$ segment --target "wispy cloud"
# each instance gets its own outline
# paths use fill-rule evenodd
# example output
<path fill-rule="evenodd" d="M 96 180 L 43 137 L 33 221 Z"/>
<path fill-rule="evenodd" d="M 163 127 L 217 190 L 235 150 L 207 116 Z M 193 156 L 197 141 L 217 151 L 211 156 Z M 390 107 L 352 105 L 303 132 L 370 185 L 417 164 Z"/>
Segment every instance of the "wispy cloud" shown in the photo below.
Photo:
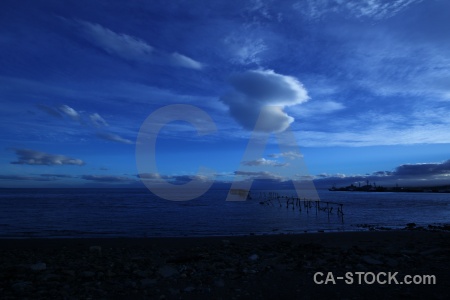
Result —
<path fill-rule="evenodd" d="M 346 81 L 340 84 L 350 88 L 355 85 L 366 90 L 366 95 L 370 94 L 380 97 L 410 97 L 413 101 L 418 97 L 422 103 L 424 98 L 429 101 L 434 101 L 446 98 L 445 94 L 448 90 L 448 82 L 442 78 L 448 78 L 450 74 L 449 70 L 450 62 L 448 54 L 449 43 L 445 40 L 437 42 L 424 36 L 440 30 L 441 25 L 429 22 L 427 29 L 422 30 L 420 26 L 410 28 L 411 34 L 405 35 L 405 31 L 400 28 L 393 28 L 386 26 L 375 28 L 364 25 L 360 27 L 351 27 L 347 25 L 336 25 L 325 32 L 335 37 L 341 41 L 334 54 L 339 55 L 340 59 L 335 61 L 346 74 Z"/>
<path fill-rule="evenodd" d="M 56 109 L 52 107 L 42 104 L 38 104 L 37 107 L 41 110 L 54 117 L 58 118 L 62 118 L 62 116 L 60 112 Z"/>
<path fill-rule="evenodd" d="M 154 50 L 154 48 L 142 40 L 125 34 L 120 34 L 113 31 L 98 24 L 87 22 L 88 21 L 77 20 L 76 22 L 80 27 L 80 29 L 88 40 L 110 54 L 113 54 L 129 60 L 136 60 L 138 61 L 147 60 Z"/>
<path fill-rule="evenodd" d="M 99 24 L 89 22 L 81 20 L 74 21 L 83 37 L 92 44 L 110 54 L 124 59 L 130 61 L 158 64 L 167 64 L 175 66 L 193 69 L 200 69 L 204 66 L 199 62 L 182 54 L 176 52 L 172 53 L 168 53 L 153 47 L 143 40 L 123 33 L 117 33 Z"/>
<path fill-rule="evenodd" d="M 105 127 L 109 126 L 108 122 L 98 113 L 91 113 L 77 110 L 69 105 L 63 104 L 58 107 L 57 109 L 49 106 L 41 105 L 37 107 L 51 115 L 56 116 L 62 117 L 63 115 L 68 117 L 72 120 L 86 127 L 86 129 L 91 130 L 95 128 L 95 131 L 102 130 L 101 127 Z M 98 137 L 105 140 L 127 144 L 134 144 L 131 140 L 126 139 L 114 133 L 108 132 L 102 131 L 104 132 L 97 132 L 96 135 Z"/>
<path fill-rule="evenodd" d="M 28 149 L 14 149 L 18 159 L 19 160 L 11 162 L 11 164 L 16 164 L 39 165 L 78 165 L 80 166 L 86 164 L 80 159 L 76 159 L 72 158 L 62 155 L 55 155 Z"/>
<path fill-rule="evenodd" d="M 412 4 L 417 3 L 424 0 L 398 0 L 394 1 L 384 0 L 374 0 L 362 1 L 354 0 L 346 2 L 346 9 L 353 14 L 356 18 L 366 17 L 378 20 L 389 18 L 397 14 Z"/>
<path fill-rule="evenodd" d="M 300 117 L 307 118 L 313 118 L 311 117 L 326 115 L 340 111 L 345 109 L 345 105 L 339 102 L 329 100 L 327 101 L 310 101 L 300 106 L 296 106 L 288 109 L 289 111 L 294 113 Z"/>
<path fill-rule="evenodd" d="M 84 125 L 90 125 L 96 127 L 108 126 L 108 124 L 104 118 L 102 117 L 97 113 L 92 113 L 88 115 L 88 113 L 86 112 L 81 112 L 65 104 L 60 106 L 59 105 L 59 110 L 65 115 L 72 119 L 72 120 L 77 121 L 81 124 Z M 51 108 L 49 107 L 49 109 L 53 109 Z"/>
<path fill-rule="evenodd" d="M 224 42 L 228 47 L 233 56 L 230 62 L 244 65 L 248 65 L 255 64 L 259 65 L 262 61 L 261 55 L 268 49 L 266 42 L 260 37 L 252 36 L 242 32 L 234 32 L 225 38 Z"/>
<path fill-rule="evenodd" d="M 108 124 L 98 113 L 94 113 L 89 115 L 89 118 L 92 124 L 96 127 L 104 126 L 108 126 Z"/>
<path fill-rule="evenodd" d="M 61 105 L 59 108 L 61 112 L 68 116 L 69 117 L 74 120 L 78 120 L 80 119 L 80 115 L 76 110 L 71 107 L 70 107 L 67 105 Z"/>
<path fill-rule="evenodd" d="M 433 123 L 432 119 L 427 121 L 426 120 L 417 122 L 412 120 L 399 126 L 394 119 L 386 123 L 376 123 L 366 124 L 363 122 L 353 122 L 348 126 L 340 127 L 339 120 L 336 121 L 337 127 L 324 131 L 315 130 L 305 131 L 300 130 L 295 133 L 299 142 L 299 145 L 303 147 L 320 147 L 341 146 L 354 147 L 384 145 L 400 145 L 450 143 L 450 137 L 448 133 L 450 122 L 443 120 Z"/>
<path fill-rule="evenodd" d="M 271 10 L 266 1 L 255 0 L 242 3 L 241 13 L 242 23 L 237 24 L 226 36 L 223 40 L 225 46 L 224 50 L 228 50 L 232 57 L 229 61 L 234 64 L 245 65 L 256 65 L 260 66 L 264 61 L 264 54 L 270 49 L 267 36 L 272 34 L 264 24 L 277 18 Z"/>
<path fill-rule="evenodd" d="M 385 0 L 349 0 L 345 1 L 335 0 L 308 0 L 304 1 L 298 1 L 292 7 L 297 10 L 305 17 L 310 20 L 320 20 L 329 14 L 341 13 L 358 18 L 367 18 L 375 20 L 380 20 L 389 18 L 394 16 L 412 4 L 421 2 L 423 0 L 397 0 L 393 1 Z"/>
<path fill-rule="evenodd" d="M 193 59 L 179 53 L 175 52 L 176 53 L 168 54 L 168 56 L 167 56 L 170 62 L 174 65 L 187 68 L 196 69 L 201 69 L 204 67 L 203 66 L 200 62 L 196 61 Z"/>
<path fill-rule="evenodd" d="M 102 139 L 110 141 L 117 142 L 125 144 L 132 144 L 134 143 L 130 140 L 119 136 L 119 135 L 111 133 L 97 133 L 97 136 Z"/>
<path fill-rule="evenodd" d="M 284 131 L 295 119 L 287 114 L 283 111 L 283 107 L 295 105 L 306 102 L 309 98 L 306 90 L 300 82 L 294 77 L 278 74 L 271 70 L 252 70 L 233 76 L 231 82 L 234 90 L 221 97 L 221 101 L 228 106 L 231 116 L 241 125 L 246 129 L 253 130 L 260 113 L 264 110 L 265 116 L 263 127 L 256 130 L 270 132 L 277 132 Z"/>

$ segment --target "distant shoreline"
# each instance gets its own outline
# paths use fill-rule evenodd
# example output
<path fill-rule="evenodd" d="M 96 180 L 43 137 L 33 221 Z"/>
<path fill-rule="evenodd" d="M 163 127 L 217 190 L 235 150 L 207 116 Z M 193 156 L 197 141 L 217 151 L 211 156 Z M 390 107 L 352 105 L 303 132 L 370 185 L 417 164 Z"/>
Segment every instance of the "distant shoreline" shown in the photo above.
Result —
<path fill-rule="evenodd" d="M 450 186 L 430 187 L 388 187 L 367 185 L 360 187 L 361 186 L 356 186 L 352 185 L 344 187 L 338 187 L 340 188 L 335 187 L 329 188 L 328 191 L 333 191 L 333 192 L 337 191 L 358 192 L 368 192 L 375 193 L 379 192 L 383 193 L 384 192 L 407 193 L 450 193 Z"/>

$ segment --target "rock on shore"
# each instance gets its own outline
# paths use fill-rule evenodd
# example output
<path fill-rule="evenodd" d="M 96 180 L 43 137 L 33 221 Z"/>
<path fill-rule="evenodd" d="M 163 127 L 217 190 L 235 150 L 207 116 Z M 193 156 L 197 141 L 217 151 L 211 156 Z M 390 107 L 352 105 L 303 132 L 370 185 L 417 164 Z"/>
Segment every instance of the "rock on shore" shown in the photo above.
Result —
<path fill-rule="evenodd" d="M 277 297 L 284 299 L 326 297 L 341 298 L 378 298 L 447 299 L 450 263 L 450 234 L 430 232 L 390 232 L 345 233 L 211 238 L 144 239 L 15 240 L 3 240 L 0 249 L 0 295 L 5 299 L 269 299 Z M 312 279 L 316 272 L 331 272 L 340 277 L 346 272 L 364 272 L 397 272 L 401 275 L 436 274 L 438 284 L 433 286 L 417 285 L 347 285 L 342 282 L 328 285 L 316 285 Z"/>

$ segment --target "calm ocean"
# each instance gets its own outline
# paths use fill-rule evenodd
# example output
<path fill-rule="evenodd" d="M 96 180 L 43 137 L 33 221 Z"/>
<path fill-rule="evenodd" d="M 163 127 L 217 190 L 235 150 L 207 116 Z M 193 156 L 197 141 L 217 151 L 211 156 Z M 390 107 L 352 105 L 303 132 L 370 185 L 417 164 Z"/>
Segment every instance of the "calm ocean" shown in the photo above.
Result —
<path fill-rule="evenodd" d="M 176 202 L 160 199 L 145 189 L 0 189 L 0 238 L 49 237 L 145 237 L 168 236 L 200 236 L 235 235 L 316 232 L 320 230 L 327 231 L 350 231 L 367 230 L 358 225 L 365 224 L 381 227 L 402 228 L 408 223 L 414 222 L 419 226 L 436 225 L 450 222 L 450 194 L 430 193 L 383 193 L 319 191 L 322 206 L 327 201 L 343 203 L 344 218 L 336 214 L 336 208 L 331 214 L 321 211 L 316 212 L 314 206 L 309 211 L 289 208 L 283 203 L 282 208 L 275 200 L 273 206 L 261 205 L 259 198 L 260 191 L 253 191 L 253 200 L 234 202 L 225 201 L 228 190 L 211 190 L 198 199 L 184 202 Z M 279 191 L 284 195 L 294 196 L 296 191 Z"/>

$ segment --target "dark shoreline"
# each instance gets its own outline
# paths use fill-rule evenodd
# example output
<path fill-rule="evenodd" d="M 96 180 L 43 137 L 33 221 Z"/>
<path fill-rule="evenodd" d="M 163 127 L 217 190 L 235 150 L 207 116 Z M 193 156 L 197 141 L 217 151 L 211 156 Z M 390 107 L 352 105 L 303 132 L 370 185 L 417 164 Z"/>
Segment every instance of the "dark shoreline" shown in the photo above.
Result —
<path fill-rule="evenodd" d="M 0 294 L 6 299 L 46 299 L 50 298 L 81 299 L 270 299 L 324 298 L 377 298 L 446 299 L 449 293 L 450 271 L 450 233 L 415 230 L 392 231 L 372 231 L 242 236 L 155 238 L 87 238 L 65 239 L 0 239 Z M 348 285 L 339 281 L 335 284 L 319 285 L 314 283 L 313 276 L 318 271 L 325 273 L 332 272 L 338 277 L 348 272 L 399 272 L 399 277 L 405 275 L 436 275 L 437 285 L 408 285 L 356 284 Z"/>

